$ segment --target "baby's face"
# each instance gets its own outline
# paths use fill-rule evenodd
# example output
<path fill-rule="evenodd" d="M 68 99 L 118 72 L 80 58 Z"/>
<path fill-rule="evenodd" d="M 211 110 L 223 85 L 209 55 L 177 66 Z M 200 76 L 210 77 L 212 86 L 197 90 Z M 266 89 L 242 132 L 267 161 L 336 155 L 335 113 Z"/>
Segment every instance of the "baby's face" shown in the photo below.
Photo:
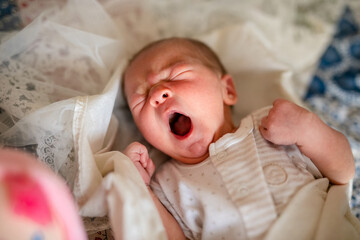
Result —
<path fill-rule="evenodd" d="M 236 101 L 236 95 L 232 80 L 229 75 L 222 76 L 204 65 L 193 53 L 191 48 L 170 42 L 165 42 L 155 46 L 140 54 L 129 67 L 125 75 L 125 94 L 135 122 L 145 139 L 156 148 L 175 159 L 185 163 L 199 163 L 208 156 L 208 147 L 210 143 L 216 140 L 224 134 L 233 131 L 234 127 L 225 110 L 226 105 L 233 105 Z"/>

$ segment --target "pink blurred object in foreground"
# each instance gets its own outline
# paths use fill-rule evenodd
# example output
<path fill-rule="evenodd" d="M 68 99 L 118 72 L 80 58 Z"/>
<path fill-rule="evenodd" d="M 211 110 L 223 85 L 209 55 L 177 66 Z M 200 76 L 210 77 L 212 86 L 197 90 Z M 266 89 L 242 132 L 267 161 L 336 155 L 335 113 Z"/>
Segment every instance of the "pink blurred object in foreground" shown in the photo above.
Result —
<path fill-rule="evenodd" d="M 77 208 L 70 192 L 63 180 L 55 175 L 49 168 L 38 161 L 32 155 L 18 151 L 7 149 L 0 149 L 0 239 L 37 240 L 83 240 L 87 239 L 84 228 L 79 215 L 77 213 Z"/>

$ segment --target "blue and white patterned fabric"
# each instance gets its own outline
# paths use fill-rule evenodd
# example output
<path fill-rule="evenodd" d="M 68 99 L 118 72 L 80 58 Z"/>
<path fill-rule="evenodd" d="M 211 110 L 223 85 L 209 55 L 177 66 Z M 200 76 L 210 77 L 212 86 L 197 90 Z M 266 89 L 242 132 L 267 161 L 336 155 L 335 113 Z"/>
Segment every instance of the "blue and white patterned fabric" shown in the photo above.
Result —
<path fill-rule="evenodd" d="M 19 29 L 22 27 L 22 23 L 20 18 L 18 14 L 18 7 L 15 0 L 0 0 L 0 31 L 7 31 L 12 30 Z"/>
<path fill-rule="evenodd" d="M 322 117 L 329 125 L 342 132 L 348 137 L 352 147 L 356 165 L 356 174 L 353 184 L 353 192 L 351 202 L 351 206 L 355 215 L 360 219 L 360 30 L 358 22 L 350 8 L 346 7 L 339 21 L 338 21 L 336 30 L 332 40 L 322 56 L 319 63 L 304 99 L 311 109 Z"/>

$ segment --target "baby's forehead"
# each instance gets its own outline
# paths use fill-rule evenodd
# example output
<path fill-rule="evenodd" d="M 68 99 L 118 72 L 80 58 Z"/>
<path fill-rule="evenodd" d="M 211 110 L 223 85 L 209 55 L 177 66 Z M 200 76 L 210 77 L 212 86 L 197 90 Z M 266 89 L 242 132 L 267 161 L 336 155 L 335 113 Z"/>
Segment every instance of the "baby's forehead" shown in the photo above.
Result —
<path fill-rule="evenodd" d="M 155 57 L 165 55 L 170 55 L 175 57 L 178 55 L 184 55 L 194 57 L 199 57 L 195 52 L 196 48 L 192 43 L 186 40 L 178 39 L 174 40 L 165 40 L 158 42 L 154 43 L 140 51 L 134 59 L 135 60 L 140 57 L 145 55 L 149 55 Z"/>
<path fill-rule="evenodd" d="M 130 62 L 125 72 L 139 71 L 140 69 L 163 67 L 187 59 L 196 59 L 202 62 L 201 56 L 195 53 L 194 48 L 189 44 L 184 41 L 179 41 L 167 40 L 152 45 L 143 49 L 136 54 Z"/>
<path fill-rule="evenodd" d="M 167 39 L 162 41 L 156 42 L 151 46 L 149 46 L 150 50 L 152 48 L 160 48 L 158 49 L 165 48 L 172 48 L 180 50 L 195 50 L 193 49 L 197 47 L 189 40 L 185 39 Z"/>
<path fill-rule="evenodd" d="M 211 60 L 207 58 L 207 54 L 203 52 L 204 50 L 189 40 L 185 39 L 174 39 L 167 39 L 152 43 L 140 50 L 130 61 L 128 66 L 125 70 L 124 75 L 124 83 L 130 81 L 134 80 L 133 77 L 142 75 L 152 71 L 157 72 L 178 62 L 185 62 L 189 64 L 198 63 L 202 64 L 212 67 L 217 67 Z"/>

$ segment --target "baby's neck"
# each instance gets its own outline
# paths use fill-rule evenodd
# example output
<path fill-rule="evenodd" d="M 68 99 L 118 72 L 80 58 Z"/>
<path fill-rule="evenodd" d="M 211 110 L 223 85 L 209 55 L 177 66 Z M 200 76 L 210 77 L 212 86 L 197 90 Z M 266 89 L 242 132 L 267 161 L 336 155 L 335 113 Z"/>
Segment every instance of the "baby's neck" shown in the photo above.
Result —
<path fill-rule="evenodd" d="M 226 134 L 235 132 L 236 130 L 236 129 L 232 121 L 228 121 L 230 122 L 225 122 L 219 130 L 214 135 L 213 139 L 207 148 L 207 152 L 203 155 L 201 157 L 195 158 L 177 159 L 175 157 L 175 160 L 184 164 L 188 164 L 189 165 L 201 163 L 209 157 L 209 148 L 210 144 L 215 142 L 220 139 L 220 138 Z"/>
<path fill-rule="evenodd" d="M 226 116 L 228 115 L 225 115 L 225 119 L 223 124 L 219 129 L 214 135 L 212 142 L 215 142 L 223 136 L 228 133 L 232 133 L 236 131 L 236 127 L 235 127 L 231 117 L 231 115 L 227 117 Z"/>

